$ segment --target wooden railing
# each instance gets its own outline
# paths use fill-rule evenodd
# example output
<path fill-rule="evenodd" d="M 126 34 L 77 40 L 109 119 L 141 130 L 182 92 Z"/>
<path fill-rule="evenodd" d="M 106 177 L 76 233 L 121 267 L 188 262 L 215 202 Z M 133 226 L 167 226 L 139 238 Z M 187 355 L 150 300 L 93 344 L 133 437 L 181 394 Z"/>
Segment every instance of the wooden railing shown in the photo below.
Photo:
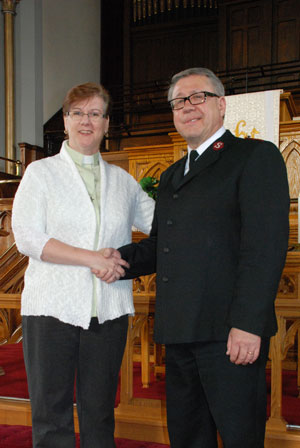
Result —
<path fill-rule="evenodd" d="M 288 253 L 285 268 L 281 280 L 275 304 L 278 324 L 278 332 L 271 340 L 270 348 L 271 370 L 271 397 L 270 416 L 267 423 L 267 433 L 270 446 L 276 446 L 270 443 L 279 438 L 283 440 L 280 447 L 291 446 L 299 446 L 300 442 L 300 424 L 297 431 L 290 432 L 291 428 L 286 420 L 282 417 L 282 371 L 283 363 L 287 356 L 289 348 L 294 347 L 298 339 L 300 327 L 300 251 L 292 251 Z M 299 374 L 299 358 L 296 368 Z M 292 441 L 296 445 L 289 445 Z"/>
<path fill-rule="evenodd" d="M 20 151 L 20 156 L 22 168 L 22 174 L 24 174 L 26 167 L 33 161 L 38 160 L 45 157 L 46 155 L 44 149 L 36 145 L 31 145 L 27 143 L 19 143 Z"/>

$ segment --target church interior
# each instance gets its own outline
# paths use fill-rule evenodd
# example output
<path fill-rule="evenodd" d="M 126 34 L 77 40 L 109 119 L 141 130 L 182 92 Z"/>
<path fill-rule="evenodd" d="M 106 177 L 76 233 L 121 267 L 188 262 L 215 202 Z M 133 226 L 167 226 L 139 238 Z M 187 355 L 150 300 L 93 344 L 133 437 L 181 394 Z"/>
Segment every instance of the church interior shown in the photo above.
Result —
<path fill-rule="evenodd" d="M 95 9 L 98 22 L 96 53 L 98 57 L 95 63 L 94 52 L 89 54 L 95 67 L 92 80 L 80 73 L 70 85 L 90 81 L 101 82 L 109 91 L 113 100 L 109 131 L 99 149 L 103 159 L 126 170 L 138 181 L 146 177 L 158 179 L 163 171 L 186 154 L 186 142 L 175 130 L 166 95 L 171 75 L 189 67 L 208 67 L 218 75 L 225 86 L 226 96 L 279 90 L 278 121 L 278 146 L 286 164 L 290 191 L 290 229 L 289 248 L 275 303 L 278 331 L 271 341 L 267 370 L 268 394 L 268 414 L 265 448 L 295 448 L 300 446 L 300 241 L 298 229 L 298 198 L 300 194 L 300 21 L 298 0 L 88 0 L 52 2 L 59 10 L 68 7 L 68 14 L 78 21 L 77 33 L 81 33 L 82 8 Z M 22 357 L 21 296 L 28 259 L 17 251 L 11 227 L 11 215 L 14 195 L 27 166 L 33 161 L 56 154 L 64 138 L 64 127 L 60 96 L 50 114 L 45 103 L 43 112 L 36 121 L 39 109 L 38 81 L 28 80 L 25 63 L 16 67 L 15 51 L 20 58 L 20 48 L 15 48 L 20 30 L 17 23 L 29 7 L 45 8 L 35 20 L 42 20 L 45 31 L 52 0 L 42 0 L 37 7 L 33 0 L 9 0 L 1 0 L 2 40 L 1 59 L 3 88 L 0 92 L 2 107 L 0 115 L 2 136 L 0 158 L 3 163 L 0 174 L 0 446 L 8 448 L 14 445 L 1 445 L 1 431 L 10 427 L 31 428 L 31 412 Z M 124 448 L 151 448 L 169 446 L 166 421 L 164 347 L 154 343 L 152 337 L 155 314 L 155 274 L 133 280 L 133 294 L 136 315 L 130 318 L 126 347 L 121 369 L 115 412 L 116 423 L 115 436 L 117 440 L 131 440 Z M 38 126 L 38 132 L 25 137 L 21 127 L 26 125 L 24 106 L 19 105 L 20 86 L 16 88 L 16 79 L 25 85 L 36 82 L 34 102 L 35 112 L 31 114 Z M 38 65 L 34 67 L 29 55 L 29 73 L 40 73 Z M 146 236 L 134 230 L 132 234 L 133 242 Z M 74 42 L 74 35 L 69 45 L 80 51 L 81 42 Z M 43 50 L 50 47 L 37 48 L 38 59 L 44 57 Z M 52 85 L 47 97 L 59 96 Z M 57 85 L 61 81 L 53 63 L 53 70 Z M 44 92 L 47 87 L 47 73 L 43 76 Z M 64 33 L 68 33 L 68 22 L 64 21 Z M 76 408 L 74 404 L 74 418 L 78 429 Z M 70 9 L 79 7 L 77 17 Z M 30 46 L 30 29 L 25 34 Z M 68 54 L 64 58 L 68 66 Z"/>

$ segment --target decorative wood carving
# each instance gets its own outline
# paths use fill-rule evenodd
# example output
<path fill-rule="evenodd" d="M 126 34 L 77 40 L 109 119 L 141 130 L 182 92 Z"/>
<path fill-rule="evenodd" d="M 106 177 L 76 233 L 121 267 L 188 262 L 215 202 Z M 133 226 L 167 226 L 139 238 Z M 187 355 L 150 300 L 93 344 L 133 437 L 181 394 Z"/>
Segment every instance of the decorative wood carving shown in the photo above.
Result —
<path fill-rule="evenodd" d="M 24 285 L 24 275 L 28 262 L 27 257 L 19 253 L 15 244 L 13 234 L 11 228 L 11 213 L 13 198 L 0 199 L 0 228 L 8 234 L 0 239 L 0 326 L 0 345 L 7 343 L 14 343 L 19 341 L 22 337 L 21 318 L 18 305 L 16 309 L 7 306 L 6 297 L 18 297 L 20 302 L 21 292 Z"/>
<path fill-rule="evenodd" d="M 137 294 L 144 293 L 155 298 L 156 290 L 156 282 L 155 284 L 156 278 L 156 274 L 150 274 L 152 275 L 140 277 L 133 280 L 133 290 L 134 294 Z"/>
<path fill-rule="evenodd" d="M 288 176 L 289 187 L 291 200 L 290 217 L 290 238 L 289 236 L 290 245 L 298 244 L 298 199 L 300 192 L 300 120 L 291 120 L 289 121 L 280 123 L 280 142 L 279 147 L 286 164 Z M 293 101 L 286 101 L 288 95 L 284 94 L 281 103 L 284 104 L 285 111 L 281 110 L 285 117 L 289 113 L 293 113 Z"/>
<path fill-rule="evenodd" d="M 284 273 L 281 278 L 278 290 L 278 292 L 277 296 L 280 298 L 286 298 L 297 299 L 298 297 L 298 278 L 297 276 L 292 274 L 288 275 Z"/>
<path fill-rule="evenodd" d="M 289 252 L 287 258 L 279 289 L 277 298 L 275 303 L 278 326 L 278 332 L 271 340 L 270 348 L 271 370 L 271 408 L 270 417 L 267 423 L 267 435 L 271 447 L 275 439 L 281 438 L 281 443 L 288 435 L 287 423 L 282 416 L 282 361 L 286 358 L 288 350 L 295 344 L 295 340 L 299 333 L 300 325 L 300 296 L 298 286 L 300 275 L 300 252 Z"/>
<path fill-rule="evenodd" d="M 294 199 L 298 198 L 300 191 L 300 121 L 295 121 L 290 123 L 284 127 L 281 127 L 280 138 L 280 150 L 285 161 L 287 167 L 290 193 L 290 197 Z"/>
<path fill-rule="evenodd" d="M 166 170 L 174 161 L 174 152 L 172 143 L 167 145 L 145 146 L 143 147 L 127 148 L 125 150 L 128 156 L 129 164 L 129 171 L 138 181 L 145 177 L 150 176 L 159 179 L 162 172 Z"/>

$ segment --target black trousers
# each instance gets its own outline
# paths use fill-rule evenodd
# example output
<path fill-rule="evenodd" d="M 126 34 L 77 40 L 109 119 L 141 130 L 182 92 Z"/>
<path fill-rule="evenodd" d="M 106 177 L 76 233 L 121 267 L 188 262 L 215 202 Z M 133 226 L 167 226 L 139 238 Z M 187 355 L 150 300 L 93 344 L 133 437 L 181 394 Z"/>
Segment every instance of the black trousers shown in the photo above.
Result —
<path fill-rule="evenodd" d="M 217 448 L 217 429 L 220 434 L 225 448 L 264 448 L 264 443 L 266 416 L 266 387 L 265 368 L 268 354 L 269 340 L 263 340 L 259 358 L 255 363 L 244 366 L 232 364 L 226 354 L 226 342 L 191 343 L 166 345 L 166 379 L 168 431 L 172 448 Z"/>
<path fill-rule="evenodd" d="M 126 342 L 128 322 L 128 317 L 124 316 L 100 325 L 96 318 L 92 319 L 88 330 L 64 323 L 52 317 L 22 316 L 24 356 L 32 411 L 33 448 L 75 448 L 75 439 L 73 413 L 74 383 L 76 377 L 76 398 L 80 432 L 81 448 L 115 448 L 114 437 L 114 405 L 118 382 L 118 376 Z"/>

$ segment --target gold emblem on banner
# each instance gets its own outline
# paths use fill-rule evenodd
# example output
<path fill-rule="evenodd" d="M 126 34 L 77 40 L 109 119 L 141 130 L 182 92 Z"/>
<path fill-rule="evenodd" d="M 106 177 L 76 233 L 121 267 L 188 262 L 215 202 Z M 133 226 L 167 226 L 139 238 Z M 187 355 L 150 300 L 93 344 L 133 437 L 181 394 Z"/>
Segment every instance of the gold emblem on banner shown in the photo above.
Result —
<path fill-rule="evenodd" d="M 236 137 L 250 138 L 254 139 L 257 134 L 261 134 L 260 133 L 254 126 L 250 133 L 246 132 L 240 128 L 244 128 L 247 124 L 245 120 L 239 120 L 234 131 Z"/>

